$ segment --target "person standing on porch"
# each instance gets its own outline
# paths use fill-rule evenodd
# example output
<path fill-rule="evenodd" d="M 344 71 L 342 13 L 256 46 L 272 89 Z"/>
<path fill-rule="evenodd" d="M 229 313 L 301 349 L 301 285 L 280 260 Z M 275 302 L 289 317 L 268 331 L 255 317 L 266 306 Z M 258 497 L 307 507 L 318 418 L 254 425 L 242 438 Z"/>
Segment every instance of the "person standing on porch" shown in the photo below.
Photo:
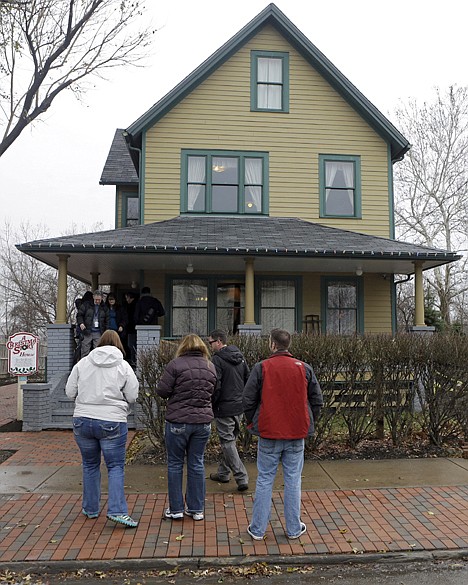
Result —
<path fill-rule="evenodd" d="M 94 350 L 74 366 L 67 381 L 65 391 L 67 396 L 75 402 L 73 421 L 74 437 L 82 455 L 83 481 L 82 514 L 90 519 L 96 519 L 100 512 L 101 477 L 100 468 L 102 455 L 106 464 L 108 473 L 108 495 L 107 518 L 128 528 L 135 528 L 139 523 L 128 515 L 128 508 L 124 492 L 124 470 L 128 429 L 127 424 L 129 405 L 135 402 L 138 396 L 139 384 L 135 374 L 130 366 L 124 359 L 124 348 L 117 332 L 110 330 L 104 332 Z"/>
<path fill-rule="evenodd" d="M 180 342 L 175 357 L 166 367 L 156 389 L 157 394 L 167 400 L 165 432 L 165 439 L 167 454 L 169 507 L 163 512 L 166 519 L 178 520 L 183 518 L 184 513 L 197 521 L 203 520 L 206 490 L 204 460 L 204 453 L 211 431 L 211 422 L 214 418 L 211 401 L 216 385 L 216 370 L 209 358 L 209 352 L 203 340 L 197 334 L 187 334 Z M 187 476 L 185 502 L 183 492 L 183 471 L 185 458 L 187 462 Z"/>
<path fill-rule="evenodd" d="M 165 315 L 165 311 L 161 302 L 156 298 L 151 295 L 151 289 L 148 287 L 143 287 L 141 291 L 141 295 L 136 304 L 134 317 L 136 325 L 158 325 L 158 318 Z"/>
<path fill-rule="evenodd" d="M 93 292 L 93 303 L 82 303 L 78 311 L 77 318 L 77 322 L 83 335 L 81 347 L 81 358 L 87 356 L 97 345 L 101 336 L 109 327 L 109 313 L 107 308 L 102 301 L 102 295 L 101 291 L 97 290 Z"/>
<path fill-rule="evenodd" d="M 296 539 L 306 532 L 306 526 L 301 520 L 301 476 L 304 460 L 305 438 L 312 435 L 323 404 L 321 389 L 311 366 L 297 359 L 288 351 L 291 341 L 291 333 L 282 329 L 273 329 L 270 334 L 269 345 L 272 355 L 253 367 L 243 393 L 243 403 L 249 431 L 258 436 L 257 463 L 258 472 L 251 523 L 246 530 L 254 540 L 263 540 L 270 517 L 272 502 L 272 489 L 278 466 L 281 460 L 284 477 L 284 513 L 287 537 L 291 539 Z"/>
<path fill-rule="evenodd" d="M 244 491 L 248 489 L 248 473 L 238 454 L 236 442 L 240 432 L 240 424 L 243 411 L 242 397 L 245 384 L 249 376 L 249 369 L 243 355 L 237 346 L 226 344 L 227 336 L 223 330 L 213 330 L 209 336 L 208 343 L 214 354 L 211 360 L 215 366 L 218 379 L 217 386 L 212 400 L 216 426 L 219 438 L 222 453 L 217 472 L 210 474 L 210 479 L 222 483 L 229 482 L 231 471 L 237 484 L 238 491 Z"/>

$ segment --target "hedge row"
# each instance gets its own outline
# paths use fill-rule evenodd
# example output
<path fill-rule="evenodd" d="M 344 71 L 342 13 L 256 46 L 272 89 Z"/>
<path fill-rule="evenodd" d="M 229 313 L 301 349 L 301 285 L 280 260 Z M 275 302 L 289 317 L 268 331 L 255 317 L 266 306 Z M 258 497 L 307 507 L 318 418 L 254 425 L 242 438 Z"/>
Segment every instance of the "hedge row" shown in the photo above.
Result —
<path fill-rule="evenodd" d="M 348 443 L 352 448 L 369 436 L 383 437 L 388 433 L 395 446 L 406 440 L 417 426 L 432 444 L 440 446 L 446 442 L 455 439 L 468 440 L 468 337 L 444 334 L 426 335 L 403 334 L 395 337 L 387 335 L 368 335 L 352 337 L 334 336 L 310 336 L 301 334 L 293 336 L 290 352 L 296 357 L 312 365 L 321 386 L 324 398 L 324 407 L 310 448 L 315 448 L 334 437 L 337 429 L 345 429 Z M 140 352 L 138 369 L 142 390 L 140 400 L 142 404 L 148 437 L 160 446 L 164 431 L 165 401 L 158 398 L 154 390 L 165 366 L 173 358 L 176 347 L 175 343 L 162 341 L 159 347 L 150 347 Z M 253 336 L 237 336 L 228 341 L 240 347 L 250 367 L 269 356 L 268 339 Z"/>

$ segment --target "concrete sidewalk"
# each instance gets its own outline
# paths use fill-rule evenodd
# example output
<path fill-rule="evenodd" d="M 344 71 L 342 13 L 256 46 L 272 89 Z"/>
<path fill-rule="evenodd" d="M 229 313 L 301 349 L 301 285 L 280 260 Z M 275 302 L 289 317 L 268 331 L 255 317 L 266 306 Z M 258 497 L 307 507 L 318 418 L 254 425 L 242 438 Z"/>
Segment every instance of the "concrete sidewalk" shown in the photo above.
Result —
<path fill-rule="evenodd" d="M 273 564 L 299 564 L 347 558 L 372 561 L 383 558 L 401 557 L 403 552 L 416 560 L 423 555 L 453 557 L 468 556 L 468 460 L 452 458 L 370 461 L 314 461 L 305 463 L 303 477 L 302 519 L 309 529 L 300 539 L 291 541 L 285 537 L 282 495 L 282 475 L 278 475 L 273 498 L 271 524 L 263 541 L 252 541 L 246 531 L 251 514 L 256 475 L 255 464 L 249 464 L 250 490 L 241 494 L 237 492 L 235 482 L 220 484 L 207 480 L 205 520 L 198 523 L 187 517 L 180 521 L 165 521 L 162 516 L 167 504 L 166 467 L 157 465 L 140 466 L 129 465 L 126 470 L 126 488 L 130 514 L 141 522 L 135 530 L 115 525 L 106 520 L 106 473 L 103 469 L 102 513 L 97 520 L 86 519 L 81 513 L 81 477 L 80 456 L 71 431 L 43 431 L 38 433 L 0 432 L 0 450 L 15 452 L 0 467 L 0 566 L 2 570 L 40 570 L 77 569 L 85 566 L 108 567 L 128 566 L 163 567 L 168 564 L 195 567 L 213 564 L 251 563 L 258 559 Z M 206 465 L 206 475 L 215 470 L 216 465 Z"/>

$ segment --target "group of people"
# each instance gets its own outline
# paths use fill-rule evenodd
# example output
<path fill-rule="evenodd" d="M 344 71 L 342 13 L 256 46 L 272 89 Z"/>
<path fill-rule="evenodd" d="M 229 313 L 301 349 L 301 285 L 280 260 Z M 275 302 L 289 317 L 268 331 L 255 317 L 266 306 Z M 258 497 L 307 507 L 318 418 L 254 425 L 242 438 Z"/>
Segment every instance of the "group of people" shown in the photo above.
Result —
<path fill-rule="evenodd" d="M 311 365 L 295 358 L 289 351 L 292 336 L 284 329 L 272 329 L 269 338 L 270 357 L 256 364 L 250 372 L 244 357 L 236 345 L 227 345 L 226 332 L 219 330 L 212 331 L 205 343 L 197 334 L 188 334 L 180 342 L 175 357 L 166 367 L 156 389 L 157 394 L 167 400 L 165 434 L 167 457 L 169 506 L 164 512 L 164 518 L 180 520 L 186 515 L 196 521 L 203 520 L 206 488 L 205 479 L 204 454 L 214 419 L 219 438 L 222 453 L 217 472 L 210 474 L 211 480 L 227 484 L 232 473 L 240 493 L 248 489 L 248 473 L 238 454 L 236 443 L 240 430 L 241 416 L 245 415 L 248 431 L 258 436 L 257 457 L 258 473 L 251 521 L 246 530 L 254 540 L 264 539 L 271 512 L 273 484 L 280 461 L 284 476 L 284 505 L 286 533 L 290 539 L 299 538 L 307 529 L 301 518 L 301 473 L 303 468 L 305 439 L 312 434 L 323 403 L 321 390 Z M 73 424 L 76 441 L 81 451 L 83 462 L 83 515 L 95 519 L 99 513 L 101 451 L 108 468 L 109 486 L 108 519 L 128 527 L 135 527 L 139 523 L 128 515 L 123 485 L 128 405 L 137 399 L 138 383 L 132 368 L 123 360 L 124 350 L 117 332 L 109 330 L 98 342 L 96 349 L 74 367 L 66 386 L 66 394 L 76 402 Z M 183 480 L 185 460 L 187 467 L 186 489 L 184 495 Z"/>
<path fill-rule="evenodd" d="M 75 363 L 90 353 L 98 344 L 103 333 L 108 330 L 112 330 L 117 333 L 126 352 L 127 359 L 132 366 L 136 366 L 136 325 L 153 325 L 158 324 L 158 318 L 165 315 L 164 308 L 159 300 L 151 295 L 150 287 L 143 287 L 140 296 L 134 291 L 125 292 L 125 302 L 121 306 L 117 301 L 116 296 L 112 293 L 108 293 L 104 302 L 103 293 L 99 290 L 86 292 L 81 299 L 74 302 L 77 309 L 76 320 L 76 330 L 77 348 L 75 356 Z"/>

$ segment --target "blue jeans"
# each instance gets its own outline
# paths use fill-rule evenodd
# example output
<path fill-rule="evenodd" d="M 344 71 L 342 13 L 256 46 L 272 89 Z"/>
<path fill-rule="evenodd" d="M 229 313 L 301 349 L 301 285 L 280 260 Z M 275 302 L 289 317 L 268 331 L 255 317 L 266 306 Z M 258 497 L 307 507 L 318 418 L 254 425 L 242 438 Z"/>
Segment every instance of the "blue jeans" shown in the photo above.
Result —
<path fill-rule="evenodd" d="M 124 470 L 127 435 L 127 422 L 116 422 L 80 417 L 73 417 L 74 437 L 82 455 L 83 477 L 83 510 L 89 514 L 98 514 L 100 510 L 101 476 L 100 469 L 102 452 L 107 467 L 108 475 L 108 514 L 118 515 L 128 513 L 127 504 L 124 493 Z"/>
<path fill-rule="evenodd" d="M 166 421 L 165 430 L 165 440 L 167 452 L 169 505 L 171 513 L 179 513 L 184 511 L 183 482 L 183 469 L 185 457 L 187 457 L 187 479 L 185 501 L 187 511 L 194 513 L 204 511 L 205 489 L 204 451 L 211 432 L 211 424 L 197 424 L 179 423 Z"/>
<path fill-rule="evenodd" d="M 258 441 L 257 462 L 258 472 L 251 525 L 250 530 L 255 536 L 261 536 L 265 534 L 270 517 L 272 502 L 272 489 L 280 460 L 283 468 L 284 482 L 284 511 L 287 536 L 295 536 L 301 533 L 300 515 L 301 503 L 301 476 L 304 460 L 304 439 L 290 440 L 282 440 L 266 439 L 260 437 Z"/>

